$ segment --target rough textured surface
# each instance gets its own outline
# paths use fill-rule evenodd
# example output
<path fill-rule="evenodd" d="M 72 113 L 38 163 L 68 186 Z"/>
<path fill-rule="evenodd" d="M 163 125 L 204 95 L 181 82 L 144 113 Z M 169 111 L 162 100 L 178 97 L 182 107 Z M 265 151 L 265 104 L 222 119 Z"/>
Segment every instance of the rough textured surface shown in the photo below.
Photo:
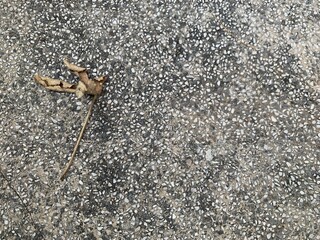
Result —
<path fill-rule="evenodd" d="M 320 181 L 319 142 L 320 135 L 319 104 L 320 24 L 319 1 L 259 1 L 182 1 L 38 1 L 0 0 L 0 158 L 1 170 L 10 183 L 0 176 L 0 239 L 320 239 Z M 110 79 L 106 86 L 104 95 L 99 99 L 70 173 L 64 183 L 57 180 L 70 155 L 89 103 L 89 97 L 80 100 L 72 95 L 49 92 L 34 83 L 32 77 L 36 72 L 53 77 L 59 77 L 73 82 L 75 78 L 61 65 L 64 56 L 73 62 L 90 68 L 93 76 L 108 74 Z M 14 188 L 23 200 L 23 204 L 10 186 Z"/>

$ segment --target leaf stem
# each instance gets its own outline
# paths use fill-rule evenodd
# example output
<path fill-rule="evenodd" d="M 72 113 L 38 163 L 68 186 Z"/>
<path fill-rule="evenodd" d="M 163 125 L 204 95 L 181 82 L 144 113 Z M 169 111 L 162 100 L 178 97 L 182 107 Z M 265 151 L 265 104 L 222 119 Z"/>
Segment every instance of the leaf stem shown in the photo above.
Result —
<path fill-rule="evenodd" d="M 61 181 L 64 180 L 65 177 L 73 162 L 81 140 L 87 125 L 90 117 L 92 113 L 93 107 L 98 98 L 98 94 L 96 95 L 94 95 L 94 97 L 91 103 L 87 114 L 83 123 L 83 125 L 78 137 L 77 141 L 75 145 L 71 156 L 69 161 L 66 166 L 60 178 Z"/>

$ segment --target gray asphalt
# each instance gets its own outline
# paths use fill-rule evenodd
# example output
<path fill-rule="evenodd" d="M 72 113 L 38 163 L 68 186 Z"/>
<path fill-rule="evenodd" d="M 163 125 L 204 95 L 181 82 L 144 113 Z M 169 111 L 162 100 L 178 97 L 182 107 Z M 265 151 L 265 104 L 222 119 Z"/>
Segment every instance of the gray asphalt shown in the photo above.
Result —
<path fill-rule="evenodd" d="M 320 120 L 319 115 L 320 75 L 320 1 L 258 1 L 160 1 L 36 1 L 0 0 L 0 186 L 0 239 L 320 239 Z M 47 91 L 32 80 L 35 73 L 66 80 L 74 83 L 78 80 L 63 66 L 62 58 L 89 69 L 90 77 L 108 75 L 109 79 L 96 105 L 72 167 L 65 181 L 58 179 L 70 156 L 92 97 L 87 96 L 79 100 L 75 95 Z"/>

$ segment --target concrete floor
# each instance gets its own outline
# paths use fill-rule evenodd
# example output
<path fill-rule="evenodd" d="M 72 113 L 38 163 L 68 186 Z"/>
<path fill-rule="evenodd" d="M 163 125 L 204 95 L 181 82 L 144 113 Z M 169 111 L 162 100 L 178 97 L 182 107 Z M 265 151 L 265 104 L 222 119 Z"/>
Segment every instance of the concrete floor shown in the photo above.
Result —
<path fill-rule="evenodd" d="M 320 239 L 320 140 L 319 96 L 320 92 L 320 1 L 260 1 L 183 1 L 58 1 L 0 0 L 0 214 L 0 239 Z M 64 68 L 62 61 L 66 57 L 72 62 L 89 68 L 91 76 L 109 75 L 103 96 L 99 98 L 72 167 L 65 181 L 61 182 L 58 178 L 70 156 L 92 97 L 78 99 L 74 95 L 47 91 L 33 81 L 33 75 L 37 73 L 74 82 L 78 80 Z"/>

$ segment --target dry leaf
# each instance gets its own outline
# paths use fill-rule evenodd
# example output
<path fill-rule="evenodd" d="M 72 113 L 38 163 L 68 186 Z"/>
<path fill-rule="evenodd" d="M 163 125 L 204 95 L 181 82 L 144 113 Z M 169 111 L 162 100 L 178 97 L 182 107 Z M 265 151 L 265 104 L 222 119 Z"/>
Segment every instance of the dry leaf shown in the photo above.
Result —
<path fill-rule="evenodd" d="M 90 106 L 82 127 L 70 159 L 67 164 L 60 178 L 62 180 L 64 179 L 69 169 L 72 164 L 78 148 L 85 129 L 92 111 L 94 103 L 96 102 L 103 89 L 103 85 L 107 78 L 105 75 L 96 79 L 89 79 L 86 68 L 83 68 L 70 63 L 66 60 L 64 60 L 64 63 L 69 70 L 79 77 L 80 81 L 76 84 L 71 84 L 62 80 L 49 78 L 50 77 L 43 77 L 37 74 L 34 77 L 35 81 L 45 87 L 46 89 L 55 91 L 64 92 L 75 93 L 77 97 L 81 97 L 85 94 L 95 95 Z"/>
<path fill-rule="evenodd" d="M 44 77 L 37 74 L 34 76 L 34 80 L 46 88 L 46 89 L 54 91 L 74 93 L 80 98 L 85 94 L 96 95 L 101 95 L 103 88 L 103 84 L 106 80 L 105 76 L 100 77 L 96 79 L 89 79 L 86 68 L 80 67 L 68 62 L 65 58 L 64 63 L 69 70 L 79 77 L 80 81 L 76 84 L 71 84 L 62 80 L 49 78 L 50 77 Z"/>
<path fill-rule="evenodd" d="M 106 77 L 104 76 L 100 77 L 97 79 L 89 79 L 87 72 L 87 71 L 85 68 L 79 67 L 75 65 L 70 63 L 65 59 L 64 58 L 64 63 L 68 69 L 78 76 L 81 82 L 85 85 L 86 89 L 86 94 L 95 95 L 100 95 L 102 92 L 103 87 L 103 83 L 106 81 Z"/>
<path fill-rule="evenodd" d="M 81 72 L 86 71 L 86 68 L 80 67 L 70 63 L 65 59 L 63 61 L 66 66 L 69 70 L 77 73 Z"/>
<path fill-rule="evenodd" d="M 37 74 L 34 77 L 35 81 L 37 82 L 49 90 L 63 92 L 75 93 L 76 91 L 77 85 L 71 84 L 65 81 L 57 79 L 53 79 L 48 77 L 43 77 Z"/>
<path fill-rule="evenodd" d="M 79 82 L 77 86 L 76 92 L 76 96 L 79 98 L 81 98 L 84 94 L 85 93 L 87 92 L 87 89 L 85 85 L 83 84 L 85 83 Z"/>

